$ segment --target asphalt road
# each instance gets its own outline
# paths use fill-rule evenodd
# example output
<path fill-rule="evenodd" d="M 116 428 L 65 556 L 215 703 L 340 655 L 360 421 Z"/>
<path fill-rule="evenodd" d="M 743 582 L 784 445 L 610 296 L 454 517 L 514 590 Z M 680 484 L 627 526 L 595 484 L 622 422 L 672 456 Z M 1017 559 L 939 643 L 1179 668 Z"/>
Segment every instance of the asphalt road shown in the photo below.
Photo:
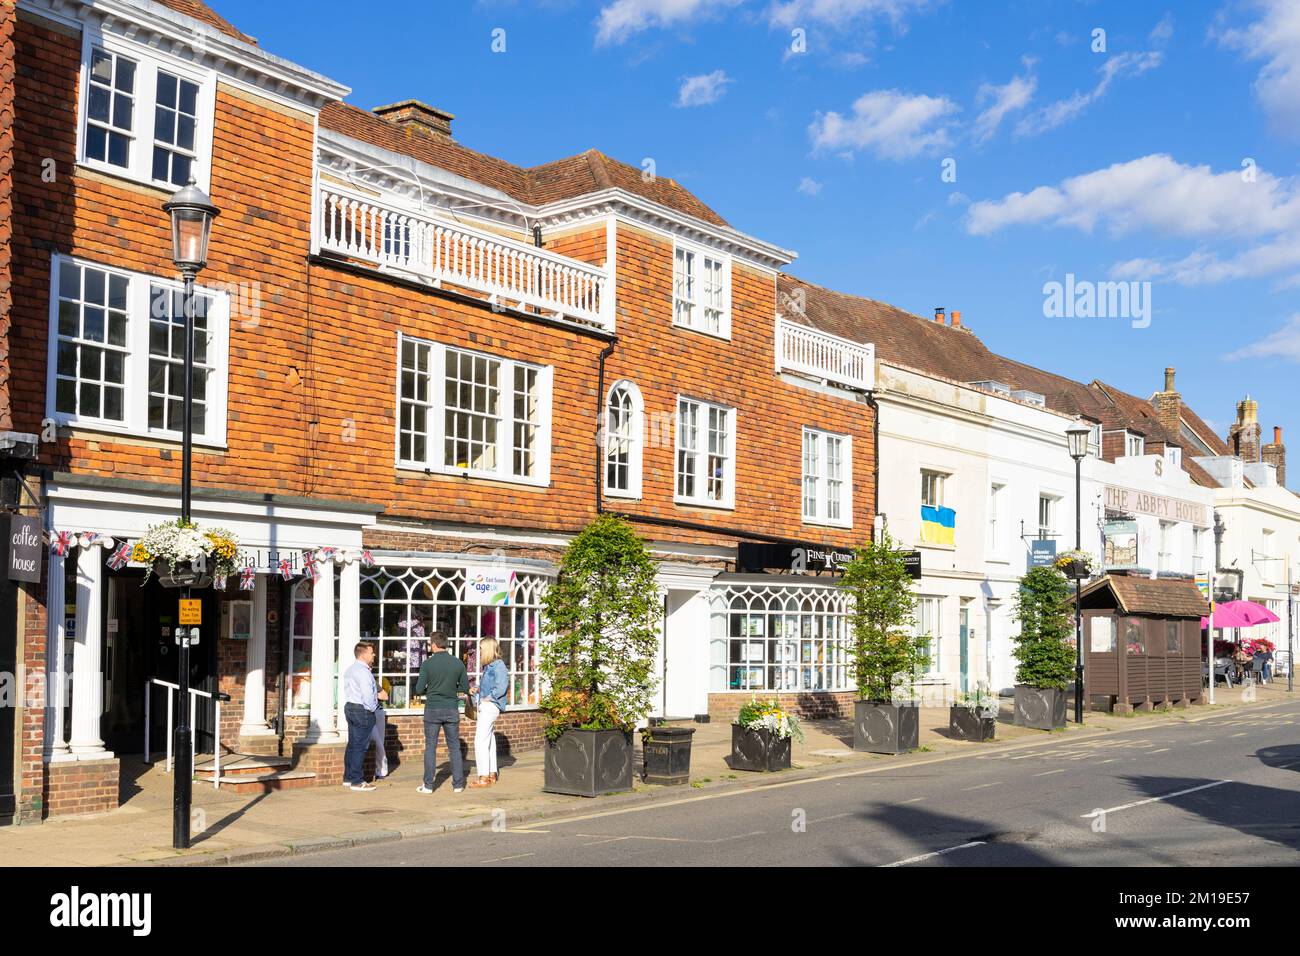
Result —
<path fill-rule="evenodd" d="M 684 789 L 678 800 L 611 811 L 592 800 L 590 812 L 494 832 L 486 829 L 277 859 L 266 866 L 470 865 L 517 866 L 799 865 L 1020 866 L 1073 865 L 1300 865 L 1300 701 L 1296 702 L 1191 721 L 1160 721 L 1076 743 L 1045 736 L 1042 745 L 960 757 L 937 756 L 890 769 L 848 767 L 808 781 L 769 781 L 755 789 L 710 793 Z"/>

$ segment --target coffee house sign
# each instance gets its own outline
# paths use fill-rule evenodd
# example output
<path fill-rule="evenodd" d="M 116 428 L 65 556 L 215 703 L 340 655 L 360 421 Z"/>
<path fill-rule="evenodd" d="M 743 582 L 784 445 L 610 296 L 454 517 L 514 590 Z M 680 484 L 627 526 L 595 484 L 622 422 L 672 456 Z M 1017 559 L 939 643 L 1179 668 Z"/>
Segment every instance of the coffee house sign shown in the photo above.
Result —
<path fill-rule="evenodd" d="M 1104 489 L 1104 504 L 1107 509 L 1130 514 L 1150 515 L 1168 521 L 1186 522 L 1201 527 L 1208 527 L 1210 523 L 1207 505 L 1122 487 L 1106 485 Z"/>

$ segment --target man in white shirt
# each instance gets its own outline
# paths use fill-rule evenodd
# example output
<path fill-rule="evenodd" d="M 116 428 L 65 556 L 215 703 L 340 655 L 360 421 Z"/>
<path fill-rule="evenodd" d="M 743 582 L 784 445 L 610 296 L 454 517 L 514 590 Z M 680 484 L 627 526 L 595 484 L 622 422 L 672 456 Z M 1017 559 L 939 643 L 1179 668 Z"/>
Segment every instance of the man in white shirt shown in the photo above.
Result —
<path fill-rule="evenodd" d="M 356 791 L 372 791 L 377 789 L 364 781 L 362 769 L 364 759 L 376 721 L 376 712 L 380 701 L 388 699 L 386 692 L 377 689 L 372 669 L 375 653 L 374 645 L 362 641 L 354 647 L 355 662 L 348 667 L 343 676 L 344 711 L 348 727 L 348 740 L 345 752 L 344 786 Z"/>

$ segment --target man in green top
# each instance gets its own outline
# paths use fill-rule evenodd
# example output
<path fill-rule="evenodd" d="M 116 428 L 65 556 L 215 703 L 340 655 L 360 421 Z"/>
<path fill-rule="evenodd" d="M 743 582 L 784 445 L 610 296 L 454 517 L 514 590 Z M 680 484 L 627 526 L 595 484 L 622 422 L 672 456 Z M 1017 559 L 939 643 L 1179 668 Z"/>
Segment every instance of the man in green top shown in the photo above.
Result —
<path fill-rule="evenodd" d="M 425 696 L 423 720 L 425 743 L 423 784 L 416 791 L 425 795 L 433 792 L 439 731 L 444 732 L 450 752 L 453 788 L 454 793 L 464 792 L 466 781 L 459 740 L 459 697 L 468 694 L 468 677 L 464 664 L 457 658 L 447 652 L 447 638 L 438 631 L 430 636 L 430 657 L 421 665 L 414 694 Z"/>

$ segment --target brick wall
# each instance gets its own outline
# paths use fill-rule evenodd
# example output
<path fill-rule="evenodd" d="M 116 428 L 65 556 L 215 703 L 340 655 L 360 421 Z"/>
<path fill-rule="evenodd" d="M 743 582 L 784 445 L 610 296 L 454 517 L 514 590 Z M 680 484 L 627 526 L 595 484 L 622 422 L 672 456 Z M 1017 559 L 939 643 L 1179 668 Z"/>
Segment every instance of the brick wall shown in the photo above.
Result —
<path fill-rule="evenodd" d="M 45 737 L 45 707 L 51 691 L 46 682 L 47 618 L 47 592 L 42 584 L 23 583 L 20 595 L 20 651 L 25 683 L 23 707 L 20 718 L 21 738 L 18 750 L 17 807 L 17 823 L 39 822 L 43 815 L 45 804 L 46 772 L 43 756 Z M 42 581 L 48 580 L 48 551 L 43 557 Z"/>
<path fill-rule="evenodd" d="M 67 761 L 49 764 L 45 796 L 46 815 L 50 817 L 78 815 L 107 812 L 119 807 L 119 762 L 117 757 L 99 760 Z"/>
<path fill-rule="evenodd" d="M 712 693 L 708 695 L 708 711 L 712 720 L 733 721 L 741 709 L 755 694 L 761 700 L 776 699 L 781 707 L 805 719 L 852 719 L 857 692 L 825 692 L 775 693 L 758 691 L 754 694 L 747 692 L 732 692 Z"/>
<path fill-rule="evenodd" d="M 10 341 L 12 294 L 12 255 L 11 251 L 13 200 L 15 69 L 14 33 L 16 24 L 16 0 L 0 0 L 0 430 L 10 430 L 13 423 L 10 390 Z"/>

